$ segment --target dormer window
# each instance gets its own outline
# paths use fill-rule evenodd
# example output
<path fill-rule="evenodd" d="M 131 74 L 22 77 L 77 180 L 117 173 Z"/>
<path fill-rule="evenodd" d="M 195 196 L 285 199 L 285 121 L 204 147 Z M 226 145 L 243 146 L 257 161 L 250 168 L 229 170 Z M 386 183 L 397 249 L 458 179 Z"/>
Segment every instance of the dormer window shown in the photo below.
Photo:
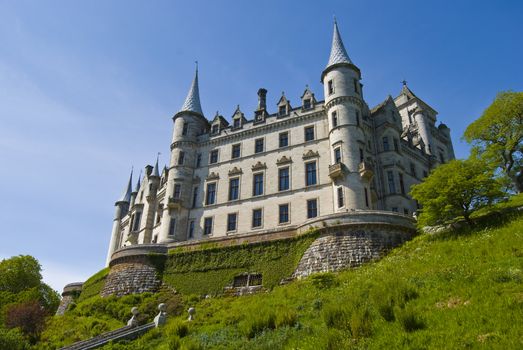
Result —
<path fill-rule="evenodd" d="M 333 82 L 334 81 L 330 80 L 328 82 L 328 94 L 330 95 L 334 93 L 334 89 Z"/>
<path fill-rule="evenodd" d="M 281 105 L 279 108 L 279 115 L 282 116 L 286 115 L 287 114 L 287 110 L 286 105 Z"/>
<path fill-rule="evenodd" d="M 214 135 L 214 134 L 218 134 L 220 130 L 219 129 L 219 124 L 214 124 L 212 127 L 211 133 Z"/>
<path fill-rule="evenodd" d="M 240 128 L 241 126 L 241 120 L 240 118 L 236 118 L 234 119 L 233 120 L 233 128 Z"/>
<path fill-rule="evenodd" d="M 304 99 L 303 104 L 303 109 L 311 109 L 311 99 Z"/>

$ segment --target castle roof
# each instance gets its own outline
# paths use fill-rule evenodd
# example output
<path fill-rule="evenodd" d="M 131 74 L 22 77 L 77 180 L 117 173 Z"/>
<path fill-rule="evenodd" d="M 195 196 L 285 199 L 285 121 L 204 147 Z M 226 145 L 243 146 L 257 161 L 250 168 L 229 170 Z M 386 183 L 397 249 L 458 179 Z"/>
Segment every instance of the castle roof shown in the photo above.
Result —
<path fill-rule="evenodd" d="M 339 32 L 338 27 L 336 20 L 334 20 L 334 29 L 332 42 L 331 51 L 327 67 L 337 64 L 342 63 L 353 64 L 349 57 L 345 48 Z"/>
<path fill-rule="evenodd" d="M 131 198 L 132 188 L 132 170 L 131 172 L 128 183 L 126 188 L 122 194 L 121 198 L 116 202 L 125 202 L 129 203 Z"/>
<path fill-rule="evenodd" d="M 198 75 L 198 69 L 196 69 L 195 76 L 192 83 L 187 96 L 183 105 L 181 108 L 180 112 L 192 112 L 203 116 L 200 100 L 199 94 Z"/>

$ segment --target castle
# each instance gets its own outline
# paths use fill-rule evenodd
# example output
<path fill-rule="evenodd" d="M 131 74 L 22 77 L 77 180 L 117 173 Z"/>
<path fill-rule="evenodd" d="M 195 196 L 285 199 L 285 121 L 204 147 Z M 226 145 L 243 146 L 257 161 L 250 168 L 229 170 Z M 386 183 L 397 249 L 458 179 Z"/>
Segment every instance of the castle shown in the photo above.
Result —
<path fill-rule="evenodd" d="M 115 251 L 131 246 L 158 244 L 166 247 L 177 242 L 205 241 L 216 238 L 249 235 L 265 236 L 279 232 L 296 230 L 306 224 L 333 217 L 342 218 L 359 213 L 373 213 L 374 217 L 390 218 L 389 211 L 399 216 L 412 216 L 418 208 L 417 203 L 407 195 L 412 184 L 419 183 L 433 167 L 455 158 L 449 130 L 443 123 L 436 127 L 436 111 L 412 92 L 405 83 L 397 98 L 388 97 L 380 104 L 370 109 L 364 99 L 361 71 L 348 56 L 335 21 L 330 57 L 321 75 L 324 100 L 318 100 L 308 86 L 303 93 L 299 106 L 292 106 L 284 94 L 278 99 L 276 113 L 268 112 L 265 89 L 259 89 L 257 109 L 248 117 L 238 107 L 229 121 L 217 114 L 210 122 L 203 114 L 200 102 L 197 70 L 183 107 L 173 117 L 174 124 L 169 166 L 160 170 L 158 164 L 146 167 L 144 176 L 133 187 L 132 174 L 122 196 L 117 202 L 107 259 L 108 266 Z"/>

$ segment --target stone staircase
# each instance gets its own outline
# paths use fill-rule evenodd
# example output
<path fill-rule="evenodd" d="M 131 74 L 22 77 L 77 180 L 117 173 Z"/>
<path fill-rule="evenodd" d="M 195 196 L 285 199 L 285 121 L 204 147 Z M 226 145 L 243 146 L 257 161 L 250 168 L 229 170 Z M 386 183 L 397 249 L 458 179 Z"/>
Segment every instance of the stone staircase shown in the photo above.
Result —
<path fill-rule="evenodd" d="M 151 322 L 144 325 L 138 326 L 125 326 L 116 330 L 105 333 L 84 341 L 80 341 L 72 344 L 68 346 L 61 348 L 61 350 L 83 350 L 94 349 L 102 346 L 112 341 L 127 340 L 134 339 L 145 333 L 156 326 L 155 322 Z"/>

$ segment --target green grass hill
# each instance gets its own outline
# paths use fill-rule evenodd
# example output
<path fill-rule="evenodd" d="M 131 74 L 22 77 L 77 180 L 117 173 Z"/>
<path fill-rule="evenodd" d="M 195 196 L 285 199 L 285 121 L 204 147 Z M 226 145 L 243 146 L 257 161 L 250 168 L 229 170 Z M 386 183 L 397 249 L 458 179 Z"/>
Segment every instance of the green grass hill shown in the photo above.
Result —
<path fill-rule="evenodd" d="M 158 301 L 167 301 L 170 317 L 167 325 L 159 330 L 154 330 L 134 341 L 107 345 L 103 349 L 355 349 L 523 349 L 523 215 L 515 213 L 510 215 L 486 215 L 475 228 L 432 235 L 422 234 L 378 261 L 359 268 L 336 273 L 319 274 L 286 285 L 274 287 L 271 291 L 250 296 L 205 298 L 188 295 L 172 295 L 168 292 L 127 296 L 121 298 L 92 296 L 79 301 L 65 316 L 53 318 L 42 336 L 41 349 L 52 348 L 122 326 L 129 316 L 129 307 L 139 305 L 144 318 L 152 319 Z M 196 320 L 191 322 L 186 321 L 188 306 L 196 307 Z"/>

